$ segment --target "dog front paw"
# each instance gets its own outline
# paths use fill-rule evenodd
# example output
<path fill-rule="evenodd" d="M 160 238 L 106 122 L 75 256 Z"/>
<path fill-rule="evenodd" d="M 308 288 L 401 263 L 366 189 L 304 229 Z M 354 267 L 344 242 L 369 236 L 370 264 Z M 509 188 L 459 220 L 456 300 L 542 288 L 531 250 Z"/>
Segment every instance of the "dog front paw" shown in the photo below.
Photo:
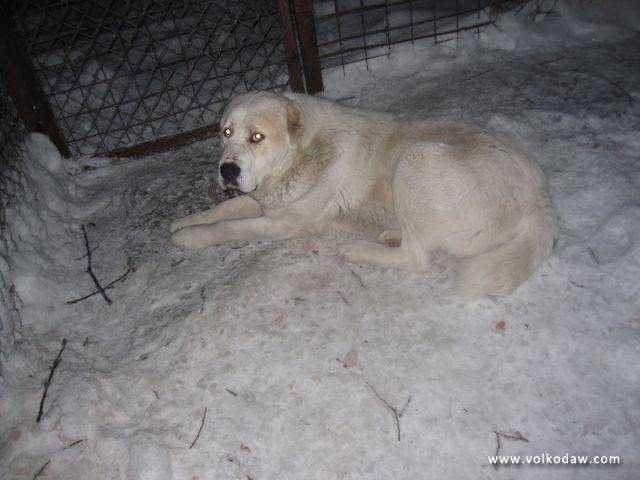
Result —
<path fill-rule="evenodd" d="M 171 234 L 169 239 L 169 243 L 174 247 L 185 249 L 187 249 L 188 239 L 188 233 L 186 232 L 186 228 L 180 230 L 179 226 L 173 227 L 178 222 L 174 222 L 170 227 Z"/>
<path fill-rule="evenodd" d="M 401 245 L 402 237 L 400 230 L 384 230 L 377 238 L 377 242 L 384 244 L 389 247 L 398 247 Z"/>
<path fill-rule="evenodd" d="M 351 263 L 360 263 L 361 260 L 359 255 L 362 249 L 362 246 L 356 242 L 345 244 L 339 247 L 338 254 L 344 261 Z"/>
<path fill-rule="evenodd" d="M 175 232 L 180 229 L 187 227 L 188 225 L 187 217 L 185 217 L 174 221 L 170 224 L 169 229 L 169 233 L 173 234 Z"/>
<path fill-rule="evenodd" d="M 197 225 L 195 226 L 188 226 L 177 230 L 171 235 L 169 241 L 172 246 L 183 249 L 189 250 L 200 249 L 220 244 L 222 242 L 217 237 L 215 230 L 210 227 L 212 226 Z"/>

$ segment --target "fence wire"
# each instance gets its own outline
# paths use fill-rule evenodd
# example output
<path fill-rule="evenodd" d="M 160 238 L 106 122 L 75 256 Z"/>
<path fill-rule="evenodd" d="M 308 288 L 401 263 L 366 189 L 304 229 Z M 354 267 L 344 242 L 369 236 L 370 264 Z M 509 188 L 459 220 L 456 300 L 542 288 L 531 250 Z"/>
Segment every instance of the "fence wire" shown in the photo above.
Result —
<path fill-rule="evenodd" d="M 9 248 L 12 237 L 5 215 L 7 208 L 11 205 L 19 203 L 23 192 L 22 185 L 23 160 L 19 145 L 25 131 L 22 123 L 19 119 L 2 77 L 0 77 L 0 353 L 4 353 L 8 343 L 12 341 L 16 329 L 20 320 L 19 307 L 19 298 L 13 286 L 10 270 Z M 0 377 L 2 373 L 2 360 L 0 356 Z"/>
<path fill-rule="evenodd" d="M 49 97 L 59 126 L 73 154 L 100 153 L 195 129 L 214 122 L 228 98 L 243 91 L 283 87 L 289 82 L 282 42 L 282 27 L 275 1 L 225 0 L 10 0 L 9 7 L 45 94 Z"/>
<path fill-rule="evenodd" d="M 367 62 L 375 58 L 389 55 L 393 45 L 429 38 L 438 43 L 453 39 L 462 31 L 475 29 L 479 32 L 480 27 L 491 22 L 483 10 L 491 2 L 487 0 L 314 0 L 314 9 L 320 62 L 323 68 L 342 66 L 357 62 Z"/>

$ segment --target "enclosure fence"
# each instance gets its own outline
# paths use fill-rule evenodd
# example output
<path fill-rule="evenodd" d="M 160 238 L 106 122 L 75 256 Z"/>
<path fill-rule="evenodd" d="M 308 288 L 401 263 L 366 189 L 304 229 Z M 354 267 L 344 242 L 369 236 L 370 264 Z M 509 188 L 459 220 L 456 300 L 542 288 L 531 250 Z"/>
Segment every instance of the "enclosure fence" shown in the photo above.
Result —
<path fill-rule="evenodd" d="M 241 92 L 283 86 L 289 82 L 283 52 L 282 31 L 277 10 L 272 2 L 199 0 L 195 1 L 32 0 L 23 2 L 9 2 L 10 10 L 44 92 L 50 100 L 57 123 L 73 154 L 109 151 L 125 145 L 133 145 L 179 132 L 190 131 L 214 122 L 227 98 Z"/>
<path fill-rule="evenodd" d="M 231 96 L 248 91 L 282 88 L 315 93 L 323 90 L 322 69 L 368 61 L 382 55 L 389 55 L 393 45 L 432 37 L 434 42 L 447 41 L 463 30 L 478 29 L 489 21 L 483 11 L 487 0 L 57 0 L 0 0 L 0 20 L 6 41 L 5 52 L 12 60 L 4 69 L 16 70 L 7 82 L 17 96 L 19 109 L 32 117 L 27 126 L 47 133 L 65 156 L 100 153 L 121 156 L 139 155 L 158 147 L 170 147 L 186 141 L 211 136 L 218 116 Z M 33 79 L 21 86 L 22 77 Z"/>
<path fill-rule="evenodd" d="M 326 0 L 314 2 L 315 17 L 318 40 L 319 59 L 323 68 L 345 65 L 356 62 L 365 62 L 383 56 L 388 56 L 393 45 L 430 38 L 436 43 L 448 41 L 456 37 L 460 32 L 472 29 L 479 33 L 480 27 L 490 23 L 489 16 L 482 10 L 490 3 L 485 0 Z"/>
<path fill-rule="evenodd" d="M 13 286 L 9 254 L 13 235 L 6 221 L 5 213 L 9 207 L 18 203 L 23 193 L 22 177 L 23 173 L 23 159 L 19 144 L 24 133 L 24 129 L 4 82 L 0 77 L 0 378 L 2 374 L 2 356 L 8 343 L 12 341 L 20 322 L 19 304 L 20 300 L 18 295 Z"/>

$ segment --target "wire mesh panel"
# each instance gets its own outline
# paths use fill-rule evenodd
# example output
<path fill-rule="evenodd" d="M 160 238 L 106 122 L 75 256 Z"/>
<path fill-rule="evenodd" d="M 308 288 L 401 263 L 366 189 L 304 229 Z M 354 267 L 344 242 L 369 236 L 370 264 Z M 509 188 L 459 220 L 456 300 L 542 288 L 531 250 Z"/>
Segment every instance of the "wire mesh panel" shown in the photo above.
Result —
<path fill-rule="evenodd" d="M 285 86 L 289 82 L 282 40 L 282 25 L 274 1 L 194 0 L 13 0 L 8 2 L 19 32 L 22 37 L 44 92 L 50 99 L 57 122 L 73 154 L 103 152 L 198 128 L 214 122 L 228 99 L 237 93 Z"/>
<path fill-rule="evenodd" d="M 6 347 L 13 339 L 14 333 L 20 322 L 20 299 L 14 288 L 11 276 L 11 268 L 9 256 L 9 248 L 13 236 L 7 224 L 5 214 L 10 205 L 19 203 L 24 194 L 23 185 L 23 159 L 19 145 L 25 130 L 19 118 L 3 79 L 0 77 L 0 377 L 2 373 L 2 356 L 6 351 Z"/>
<path fill-rule="evenodd" d="M 314 0 L 314 9 L 320 62 L 323 68 L 339 66 L 389 55 L 392 45 L 431 37 L 436 43 L 454 38 L 461 31 L 478 28 L 483 25 L 490 23 L 483 10 L 490 2 L 486 0 Z"/>

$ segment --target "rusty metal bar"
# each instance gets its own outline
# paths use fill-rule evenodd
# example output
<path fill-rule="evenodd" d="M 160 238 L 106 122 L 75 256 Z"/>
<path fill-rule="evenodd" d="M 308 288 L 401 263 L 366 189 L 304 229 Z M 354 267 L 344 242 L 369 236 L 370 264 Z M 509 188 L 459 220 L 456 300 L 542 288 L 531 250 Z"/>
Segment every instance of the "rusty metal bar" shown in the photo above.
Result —
<path fill-rule="evenodd" d="M 26 50 L 25 46 L 21 43 L 12 23 L 12 17 L 9 12 L 4 1 L 0 1 L 0 70 L 5 80 L 7 88 L 14 101 L 15 106 L 27 129 L 48 135 L 64 157 L 70 157 L 70 152 L 68 146 L 56 123 L 52 110 L 37 80 L 33 66 L 25 54 Z"/>
<path fill-rule="evenodd" d="M 304 70 L 306 89 L 307 93 L 317 93 L 323 91 L 323 85 L 321 68 L 318 55 L 318 44 L 316 36 L 314 21 L 313 6 L 312 0 L 293 0 L 294 8 L 297 19 L 299 42 Z"/>
<path fill-rule="evenodd" d="M 285 56 L 289 71 L 291 87 L 293 92 L 304 92 L 304 84 L 298 51 L 296 45 L 294 20 L 289 2 L 289 0 L 277 0 L 277 6 L 283 25 L 283 36 L 285 52 Z"/>
<path fill-rule="evenodd" d="M 163 151 L 195 141 L 213 137 L 218 133 L 220 123 L 216 123 L 203 126 L 193 130 L 159 138 L 133 146 L 116 149 L 105 153 L 105 156 L 116 158 L 136 158 Z"/>

